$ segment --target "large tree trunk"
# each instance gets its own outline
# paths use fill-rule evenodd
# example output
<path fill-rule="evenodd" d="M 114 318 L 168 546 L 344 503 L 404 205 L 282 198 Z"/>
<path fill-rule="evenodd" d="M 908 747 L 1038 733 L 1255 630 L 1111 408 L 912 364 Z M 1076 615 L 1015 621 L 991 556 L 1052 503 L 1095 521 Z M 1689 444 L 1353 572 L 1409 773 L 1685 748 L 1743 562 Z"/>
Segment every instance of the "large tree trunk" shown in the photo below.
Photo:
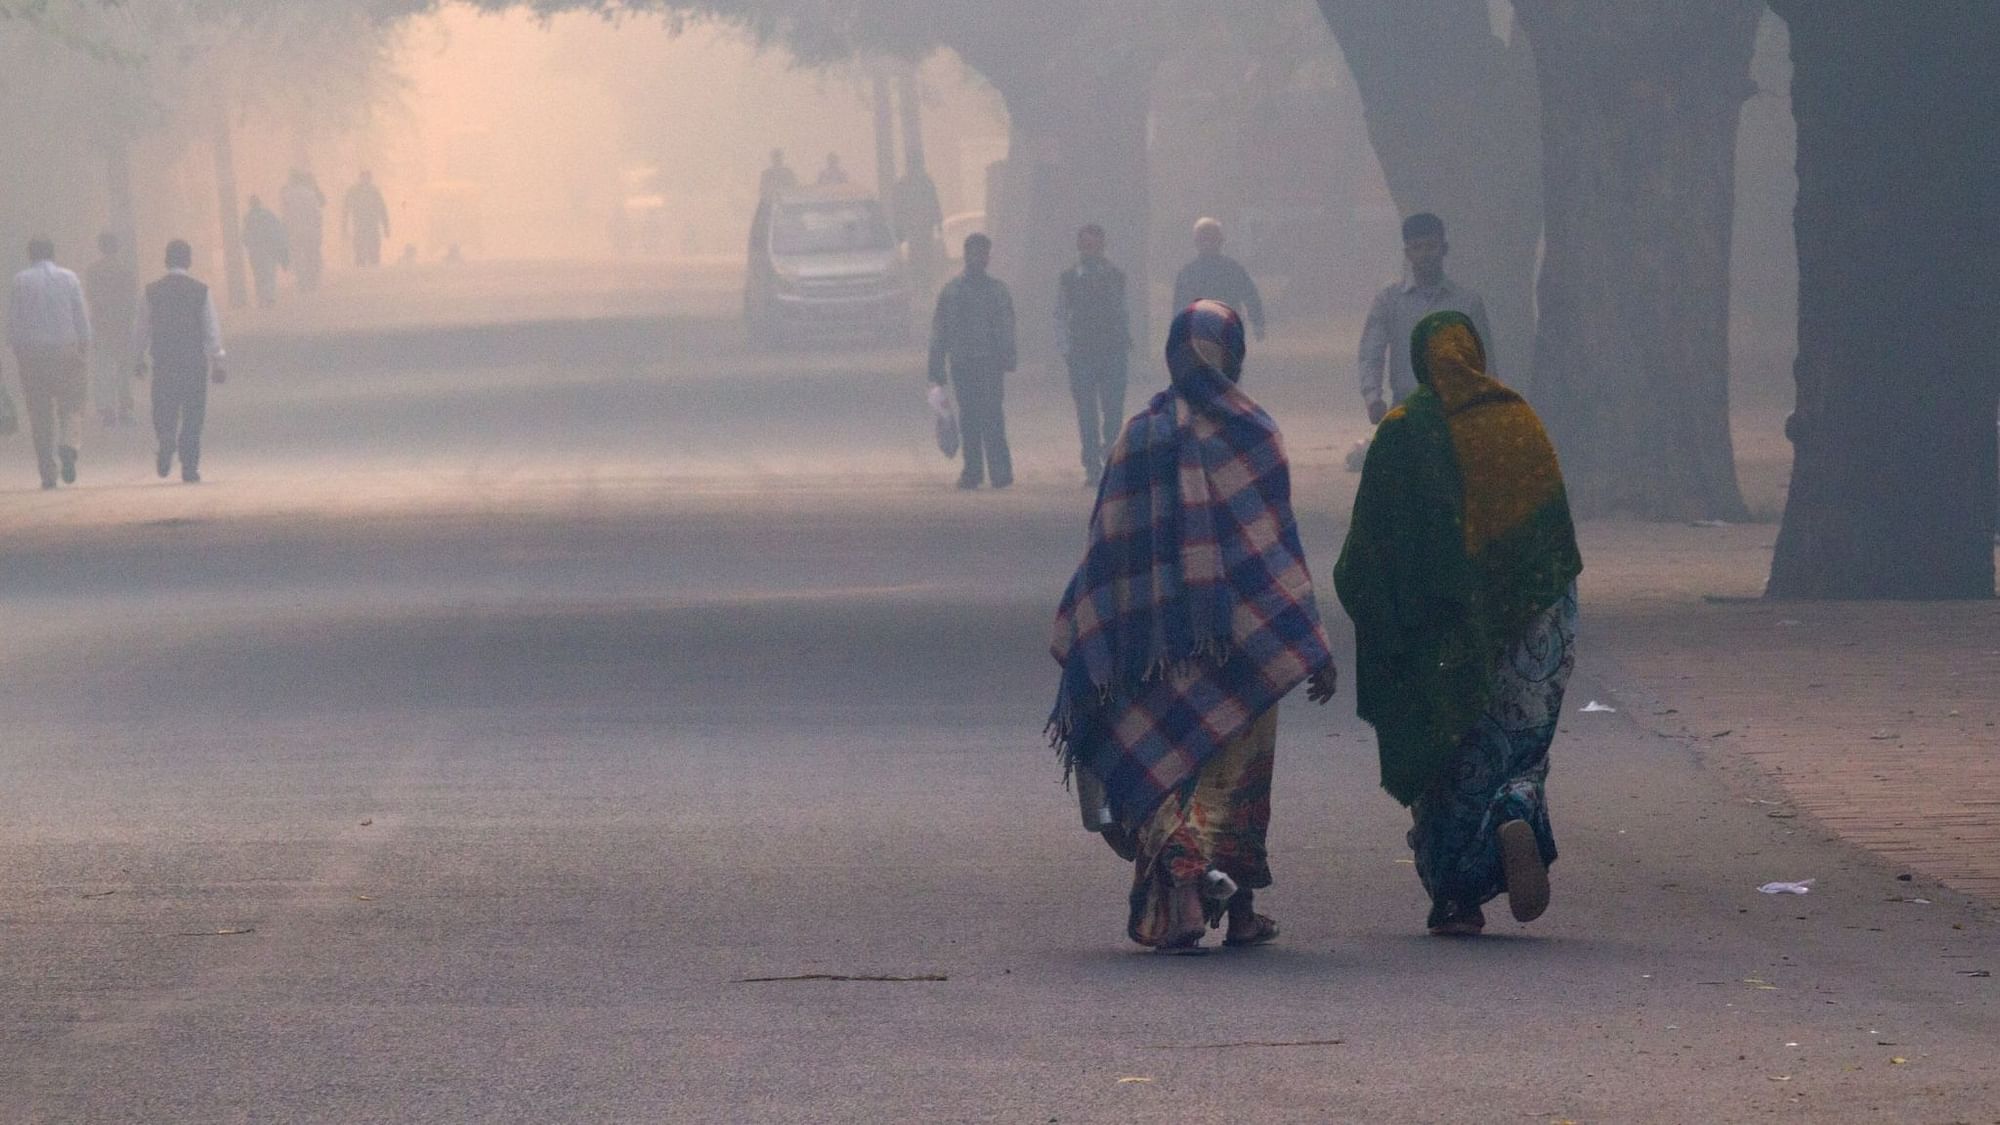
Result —
<path fill-rule="evenodd" d="M 1796 413 L 1788 428 L 1796 448 L 1792 485 L 1768 588 L 1778 598 L 1985 598 L 1993 596 L 1996 481 L 1995 403 L 2000 400 L 2000 264 L 2000 102 L 1992 96 L 1999 79 L 2000 7 L 1987 0 L 1934 0 L 1921 4 L 1884 4 L 1870 0 L 1773 0 L 1791 30 L 1799 183 L 1795 220 L 1800 270 Z"/>
<path fill-rule="evenodd" d="M 980 66 L 1001 93 L 1010 114 L 1012 140 L 997 213 L 990 222 L 997 244 L 994 269 L 1013 287 L 1023 354 L 1048 356 L 1054 348 L 1053 304 L 1058 275 L 1074 253 L 1074 235 L 1078 226 L 1092 221 L 1106 228 L 1112 258 L 1126 272 L 1136 337 L 1146 339 L 1149 298 L 1149 199 L 1148 131 L 1154 58 L 1130 52 L 1100 58 L 1091 66 L 1053 65 L 1040 55 L 1024 72 Z"/>
<path fill-rule="evenodd" d="M 889 78 L 879 67 L 872 80 L 872 91 L 876 176 L 876 194 L 879 201 L 893 214 L 897 174 L 894 115 Z"/>
<path fill-rule="evenodd" d="M 133 182 L 130 142 L 123 139 L 113 139 L 107 146 L 105 163 L 109 224 L 108 229 L 119 238 L 121 260 L 137 276 L 138 267 L 137 210 Z"/>
<path fill-rule="evenodd" d="M 1740 108 L 1753 89 L 1748 74 L 1762 4 L 1757 0 L 1617 0 L 1517 0 L 1516 8 L 1536 55 L 1543 125 L 1545 236 L 1535 356 L 1536 396 L 1563 454 L 1573 499 L 1584 512 L 1623 512 L 1651 519 L 1746 518 L 1736 479 L 1728 403 L 1728 318 L 1735 154 Z"/>
<path fill-rule="evenodd" d="M 226 111 L 218 111 L 215 118 L 213 148 L 220 226 L 224 255 L 224 270 L 229 308 L 242 309 L 249 301 L 242 239 L 241 216 L 230 123 Z"/>
<path fill-rule="evenodd" d="M 1149 141 L 1152 66 L 1150 62 L 1127 71 L 1109 70 L 1096 74 L 1088 94 L 1090 111 L 1064 116 L 1059 137 L 1070 207 L 1062 232 L 1063 251 L 1044 281 L 1053 302 L 1058 273 L 1074 255 L 1074 231 L 1084 223 L 1096 223 L 1105 228 L 1112 258 L 1126 274 L 1134 338 L 1142 345 L 1152 344 L 1149 235 L 1151 223 Z"/>
<path fill-rule="evenodd" d="M 1542 227 L 1540 135 L 1533 61 L 1518 35 L 1511 46 L 1493 35 L 1487 0 L 1317 0 L 1340 46 L 1363 102 L 1370 137 L 1393 199 L 1404 214 L 1433 211 L 1446 220 L 1452 247 L 1450 273 L 1482 294 L 1492 320 L 1499 373 L 1512 384 L 1531 391 L 1534 386 L 1529 368 L 1534 320 L 1533 289 L 1537 246 Z"/>

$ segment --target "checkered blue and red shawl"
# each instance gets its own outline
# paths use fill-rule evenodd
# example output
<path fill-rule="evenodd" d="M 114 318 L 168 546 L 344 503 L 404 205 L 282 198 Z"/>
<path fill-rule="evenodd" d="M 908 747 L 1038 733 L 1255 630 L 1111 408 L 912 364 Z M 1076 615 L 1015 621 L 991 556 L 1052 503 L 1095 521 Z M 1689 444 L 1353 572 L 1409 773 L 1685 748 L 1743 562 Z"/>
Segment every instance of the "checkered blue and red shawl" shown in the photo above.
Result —
<path fill-rule="evenodd" d="M 1128 827 L 1138 825 L 1164 796 L 1194 779 L 1207 762 L 1269 707 L 1331 660 L 1292 511 L 1288 466 L 1276 424 L 1247 395 L 1211 366 L 1193 366 L 1129 422 L 1110 455 L 1091 524 L 1089 548 L 1060 605 L 1051 650 L 1064 672 L 1049 730 L 1067 771 L 1079 764 L 1103 781 L 1115 816 Z"/>

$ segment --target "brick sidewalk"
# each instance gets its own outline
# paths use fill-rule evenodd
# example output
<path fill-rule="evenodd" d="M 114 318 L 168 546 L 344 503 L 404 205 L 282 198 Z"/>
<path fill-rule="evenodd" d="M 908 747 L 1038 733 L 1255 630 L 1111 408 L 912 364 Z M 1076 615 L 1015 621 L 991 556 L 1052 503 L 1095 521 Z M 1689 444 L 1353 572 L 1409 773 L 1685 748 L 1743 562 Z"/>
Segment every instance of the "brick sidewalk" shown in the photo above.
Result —
<path fill-rule="evenodd" d="M 1705 753 L 1738 754 L 1780 785 L 1799 807 L 1861 846 L 1990 901 L 2000 901 L 2000 612 L 2000 603 L 1820 603 L 1708 602 L 1702 596 L 1753 597 L 1761 586 L 1774 527 L 1703 529 L 1612 524 L 1586 529 L 1586 644 L 1601 645 L 1626 680 L 1635 720 L 1663 734 L 1697 740 Z"/>

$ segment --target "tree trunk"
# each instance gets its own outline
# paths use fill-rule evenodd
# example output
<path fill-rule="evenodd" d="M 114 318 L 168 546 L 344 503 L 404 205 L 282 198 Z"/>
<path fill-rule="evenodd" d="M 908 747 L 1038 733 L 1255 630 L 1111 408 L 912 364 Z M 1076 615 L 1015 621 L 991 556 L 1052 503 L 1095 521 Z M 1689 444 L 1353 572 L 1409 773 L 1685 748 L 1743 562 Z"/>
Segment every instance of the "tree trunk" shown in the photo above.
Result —
<path fill-rule="evenodd" d="M 913 172 L 927 169 L 926 153 L 922 125 L 922 92 L 920 82 L 914 66 L 904 68 L 897 78 L 897 99 L 900 108 L 906 169 Z"/>
<path fill-rule="evenodd" d="M 110 231 L 118 236 L 120 247 L 120 259 L 138 277 L 137 212 L 129 141 L 115 138 L 107 146 L 105 167 Z"/>
<path fill-rule="evenodd" d="M 1133 335 L 1145 355 L 1151 339 L 1149 122 L 1151 110 L 1151 66 L 1129 73 L 1099 73 L 1088 96 L 1090 112 L 1065 115 L 1059 136 L 1070 209 L 1059 233 L 1061 251 L 1044 281 L 1053 303 L 1058 274 L 1075 254 L 1075 230 L 1086 223 L 1098 223 L 1106 230 L 1110 256 L 1126 274 Z"/>
<path fill-rule="evenodd" d="M 241 215 L 230 125 L 226 111 L 219 111 L 215 119 L 213 149 L 224 260 L 225 281 L 229 307 L 238 310 L 248 304 L 248 293 L 242 240 Z"/>
<path fill-rule="evenodd" d="M 893 104 L 889 79 L 878 67 L 872 80 L 873 119 L 874 127 L 876 175 L 876 195 L 886 209 L 893 213 L 896 182 L 896 154 Z"/>
<path fill-rule="evenodd" d="M 1032 74 L 984 71 L 1000 91 L 1009 111 L 1012 136 L 998 214 L 990 222 L 996 240 L 995 269 L 1013 287 L 1023 355 L 1048 356 L 1054 348 L 1053 305 L 1058 276 L 1074 253 L 1074 235 L 1078 226 L 1092 221 L 1106 228 L 1111 258 L 1126 272 L 1135 338 L 1148 339 L 1149 285 L 1148 131 L 1154 58 L 1102 58 L 1092 67 L 1035 66 Z"/>
<path fill-rule="evenodd" d="M 1564 455 L 1572 499 L 1583 512 L 1623 512 L 1650 519 L 1747 518 L 1736 478 L 1729 412 L 1728 312 L 1737 130 L 1742 104 L 1754 89 L 1747 74 L 1762 6 L 1759 0 L 1686 0 L 1669 6 L 1646 0 L 1518 0 L 1517 9 L 1537 58 L 1544 141 L 1545 238 L 1535 356 L 1537 400 Z"/>
<path fill-rule="evenodd" d="M 2000 104 L 1991 96 L 2000 77 L 1992 46 L 2000 41 L 2000 8 L 1985 0 L 1938 0 L 1918 5 L 1888 5 L 1862 0 L 1774 0 L 1791 33 L 1799 182 L 1795 221 L 1800 270 L 1796 412 L 1787 429 L 1796 447 L 1792 483 L 1767 592 L 1774 598 L 1989 598 L 1995 593 L 1996 405 L 2000 403 L 2000 264 Z"/>
<path fill-rule="evenodd" d="M 1405 215 L 1430 210 L 1446 220 L 1452 247 L 1451 274 L 1484 296 L 1497 340 L 1492 341 L 1501 377 L 1524 390 L 1535 390 L 1530 364 L 1534 322 L 1534 270 L 1542 224 L 1540 140 L 1533 61 L 1519 35 L 1510 46 L 1493 36 L 1487 0 L 1319 0 L 1319 6 L 1344 54 L 1363 103 L 1370 137 L 1393 199 Z"/>

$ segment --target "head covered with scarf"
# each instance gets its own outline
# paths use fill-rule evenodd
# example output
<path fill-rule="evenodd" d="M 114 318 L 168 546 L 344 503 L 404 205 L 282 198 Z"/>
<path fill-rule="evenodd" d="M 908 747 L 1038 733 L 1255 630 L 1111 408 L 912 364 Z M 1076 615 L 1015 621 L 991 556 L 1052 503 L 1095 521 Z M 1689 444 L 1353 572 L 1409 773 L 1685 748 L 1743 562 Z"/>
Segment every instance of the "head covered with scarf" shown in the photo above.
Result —
<path fill-rule="evenodd" d="M 1420 389 L 1384 419 L 1370 447 L 1346 544 L 1335 574 L 1337 591 L 1357 630 L 1357 706 L 1378 731 L 1383 786 L 1406 805 L 1421 795 L 1490 701 L 1494 663 L 1516 641 L 1532 619 L 1564 596 L 1582 568 L 1559 462 L 1539 419 L 1522 397 L 1485 373 L 1485 349 L 1470 319 L 1455 311 L 1425 317 L 1412 333 L 1412 361 Z"/>
<path fill-rule="evenodd" d="M 1092 518 L 1087 553 L 1063 597 L 1051 650 L 1063 671 L 1049 730 L 1067 768 L 1081 766 L 1102 782 L 1119 821 L 1136 825 L 1172 789 L 1192 780 L 1204 764 L 1295 686 L 1331 661 L 1290 503 L 1288 464 L 1275 422 L 1237 386 L 1247 348 L 1242 319 L 1224 303 L 1202 299 L 1178 314 L 1169 332 L 1165 355 L 1173 384 L 1130 421 L 1111 451 Z"/>
<path fill-rule="evenodd" d="M 1231 307 L 1220 301 L 1204 299 L 1192 303 L 1175 318 L 1170 328 L 1165 350 L 1165 356 L 1171 379 L 1177 388 L 1199 381 L 1206 373 L 1219 373 L 1231 384 L 1239 383 L 1247 352 L 1246 335 L 1242 319 Z"/>

